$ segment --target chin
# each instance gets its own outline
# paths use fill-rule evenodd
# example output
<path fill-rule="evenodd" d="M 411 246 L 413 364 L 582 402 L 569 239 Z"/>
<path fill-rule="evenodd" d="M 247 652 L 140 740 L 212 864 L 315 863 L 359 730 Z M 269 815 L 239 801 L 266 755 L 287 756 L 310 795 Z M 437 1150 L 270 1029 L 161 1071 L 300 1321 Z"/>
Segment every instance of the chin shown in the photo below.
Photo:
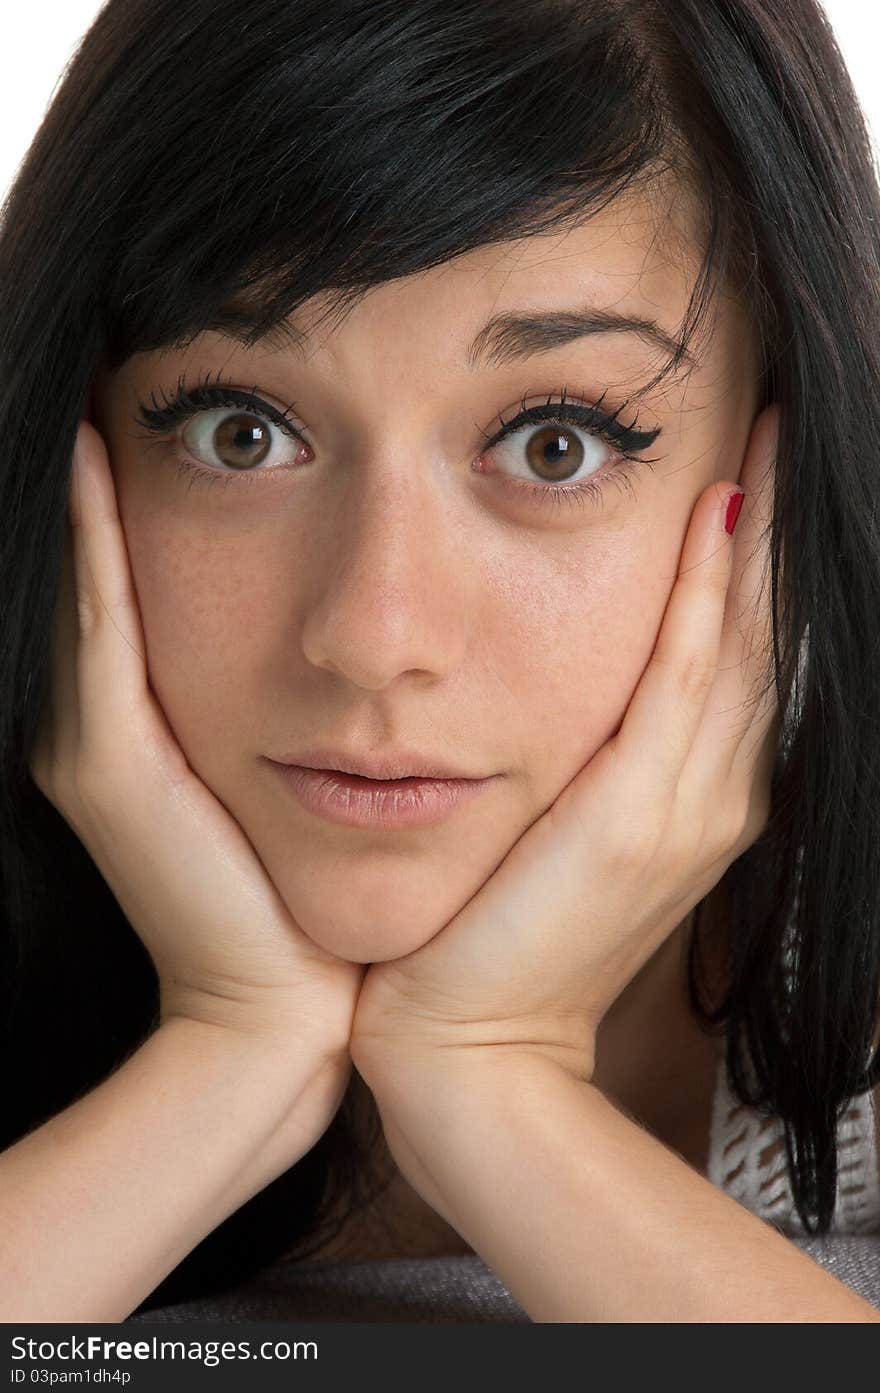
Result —
<path fill-rule="evenodd" d="M 360 923 L 347 932 L 337 927 L 328 932 L 311 931 L 302 923 L 303 930 L 314 943 L 328 953 L 342 960 L 363 965 L 383 963 L 404 957 L 416 951 L 432 937 L 433 933 L 414 935 L 412 926 L 402 927 L 400 933 L 396 935 L 386 927 L 377 932 L 368 924 Z"/>
<path fill-rule="evenodd" d="M 482 882 L 479 873 L 472 884 L 464 882 L 461 869 L 455 884 L 452 876 L 426 864 L 383 868 L 374 861 L 355 869 L 350 862 L 337 874 L 320 874 L 301 865 L 272 877 L 298 926 L 315 944 L 337 957 L 360 964 L 385 962 L 415 952 L 445 927 L 477 890 Z"/>
<path fill-rule="evenodd" d="M 433 918 L 425 919 L 423 907 L 421 917 L 414 917 L 395 907 L 384 906 L 380 912 L 371 912 L 367 906 L 350 901 L 336 905 L 334 896 L 331 903 L 324 896 L 318 904 L 298 902 L 294 916 L 300 928 L 312 941 L 327 952 L 346 961 L 362 964 L 386 962 L 413 953 L 435 936 L 442 926 Z"/>

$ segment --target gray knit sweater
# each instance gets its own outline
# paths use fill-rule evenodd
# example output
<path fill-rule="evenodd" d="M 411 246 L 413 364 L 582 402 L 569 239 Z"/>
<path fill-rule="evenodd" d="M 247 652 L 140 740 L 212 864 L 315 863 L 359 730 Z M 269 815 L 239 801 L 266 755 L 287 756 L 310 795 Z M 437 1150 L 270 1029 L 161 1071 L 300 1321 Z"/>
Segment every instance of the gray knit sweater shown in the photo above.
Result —
<path fill-rule="evenodd" d="M 227 1293 L 160 1308 L 130 1317 L 128 1322 L 210 1320 L 237 1322 L 259 1320 L 342 1322 L 419 1322 L 442 1323 L 483 1322 L 527 1323 L 530 1319 L 494 1274 L 475 1254 L 424 1259 L 405 1259 L 347 1264 L 332 1263 L 309 1265 L 292 1261 L 276 1263 Z M 830 1235 L 823 1238 L 791 1238 L 800 1249 L 880 1310 L 880 1234 L 876 1236 Z"/>

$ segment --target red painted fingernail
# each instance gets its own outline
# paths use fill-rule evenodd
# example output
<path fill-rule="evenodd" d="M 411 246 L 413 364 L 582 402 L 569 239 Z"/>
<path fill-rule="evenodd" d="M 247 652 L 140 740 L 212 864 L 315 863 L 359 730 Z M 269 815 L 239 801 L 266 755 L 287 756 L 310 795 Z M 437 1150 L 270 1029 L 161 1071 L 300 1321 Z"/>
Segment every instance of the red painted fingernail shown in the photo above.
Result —
<path fill-rule="evenodd" d="M 726 508 L 725 519 L 725 529 L 729 534 L 733 534 L 740 512 L 744 496 L 744 491 L 736 491 L 730 495 Z"/>

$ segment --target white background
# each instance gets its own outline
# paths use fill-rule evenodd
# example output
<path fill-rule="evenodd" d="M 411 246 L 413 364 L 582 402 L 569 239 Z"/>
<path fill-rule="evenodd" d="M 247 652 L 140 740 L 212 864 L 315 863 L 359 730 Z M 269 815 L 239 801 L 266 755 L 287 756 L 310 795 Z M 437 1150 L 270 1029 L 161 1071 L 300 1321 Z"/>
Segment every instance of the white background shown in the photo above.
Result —
<path fill-rule="evenodd" d="M 0 191 L 5 191 L 35 133 L 64 68 L 78 42 L 102 7 L 96 0 L 16 0 L 4 6 L 2 57 L 0 61 Z M 876 148 L 880 145 L 880 83 L 877 74 L 880 39 L 880 7 L 872 0 L 825 0 L 825 10 L 830 16 L 871 126 Z"/>

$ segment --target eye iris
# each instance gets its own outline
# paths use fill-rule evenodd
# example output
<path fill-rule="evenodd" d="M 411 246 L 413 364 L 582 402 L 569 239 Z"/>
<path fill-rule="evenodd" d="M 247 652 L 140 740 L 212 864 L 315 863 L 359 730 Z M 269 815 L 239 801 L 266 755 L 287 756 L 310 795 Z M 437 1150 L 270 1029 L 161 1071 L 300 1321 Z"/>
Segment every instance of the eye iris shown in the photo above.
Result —
<path fill-rule="evenodd" d="M 233 469 L 249 469 L 265 460 L 271 446 L 270 431 L 254 417 L 244 411 L 227 416 L 213 433 L 212 445 L 220 462 Z M 262 446 L 258 453 L 251 449 L 253 445 Z"/>
<path fill-rule="evenodd" d="M 582 445 L 574 433 L 563 432 L 558 426 L 549 425 L 535 432 L 528 440 L 527 449 L 528 462 L 531 468 L 553 481 L 570 478 L 582 464 L 584 453 Z"/>

